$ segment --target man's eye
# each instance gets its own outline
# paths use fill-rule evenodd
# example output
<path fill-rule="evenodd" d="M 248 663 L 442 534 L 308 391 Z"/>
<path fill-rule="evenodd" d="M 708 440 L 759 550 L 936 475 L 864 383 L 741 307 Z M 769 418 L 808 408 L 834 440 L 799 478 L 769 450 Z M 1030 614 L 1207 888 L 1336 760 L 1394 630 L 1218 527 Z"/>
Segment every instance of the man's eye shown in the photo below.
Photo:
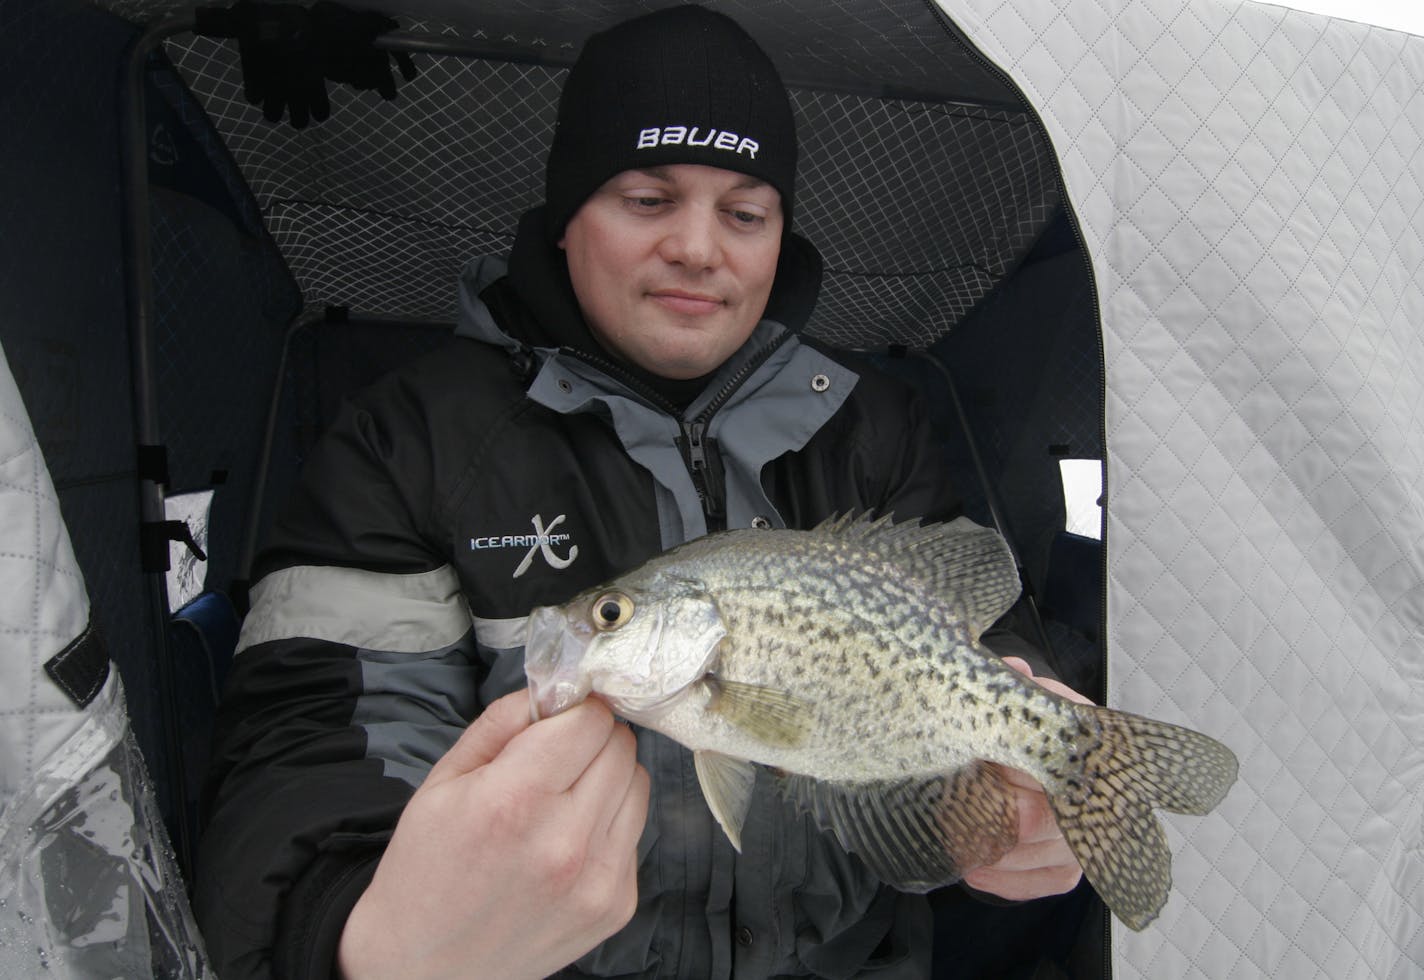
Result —
<path fill-rule="evenodd" d="M 626 205 L 634 210 L 655 210 L 666 203 L 666 199 L 654 196 L 630 196 L 624 198 Z"/>
<path fill-rule="evenodd" d="M 729 213 L 736 223 L 749 226 L 756 226 L 765 222 L 764 216 L 748 211 L 737 209 L 731 209 Z"/>

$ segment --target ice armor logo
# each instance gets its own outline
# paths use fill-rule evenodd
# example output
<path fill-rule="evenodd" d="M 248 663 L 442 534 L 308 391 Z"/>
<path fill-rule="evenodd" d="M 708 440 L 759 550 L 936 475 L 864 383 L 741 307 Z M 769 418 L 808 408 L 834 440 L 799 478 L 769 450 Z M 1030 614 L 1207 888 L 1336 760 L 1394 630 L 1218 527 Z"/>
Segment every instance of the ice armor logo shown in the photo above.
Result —
<path fill-rule="evenodd" d="M 566 515 L 560 514 L 545 527 L 541 515 L 537 514 L 530 519 L 534 529 L 534 534 L 474 537 L 470 538 L 470 550 L 528 548 L 527 552 L 513 573 L 512 578 L 519 578 L 530 568 L 536 556 L 541 554 L 550 566 L 557 570 L 565 569 L 578 557 L 578 545 L 570 544 L 566 557 L 561 557 L 554 551 L 554 547 L 570 542 L 571 535 L 567 533 L 553 533 L 556 528 L 565 521 Z"/>

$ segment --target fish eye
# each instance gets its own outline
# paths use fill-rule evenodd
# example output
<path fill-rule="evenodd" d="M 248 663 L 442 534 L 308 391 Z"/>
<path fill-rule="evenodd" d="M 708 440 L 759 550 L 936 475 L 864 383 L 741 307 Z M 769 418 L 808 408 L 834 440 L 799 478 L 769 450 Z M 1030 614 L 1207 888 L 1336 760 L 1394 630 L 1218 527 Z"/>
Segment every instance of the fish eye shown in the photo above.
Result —
<path fill-rule="evenodd" d="M 595 627 L 604 631 L 617 629 L 628 622 L 632 617 L 634 610 L 634 603 L 628 596 L 620 592 L 608 592 L 597 596 L 592 605 L 592 616 Z"/>

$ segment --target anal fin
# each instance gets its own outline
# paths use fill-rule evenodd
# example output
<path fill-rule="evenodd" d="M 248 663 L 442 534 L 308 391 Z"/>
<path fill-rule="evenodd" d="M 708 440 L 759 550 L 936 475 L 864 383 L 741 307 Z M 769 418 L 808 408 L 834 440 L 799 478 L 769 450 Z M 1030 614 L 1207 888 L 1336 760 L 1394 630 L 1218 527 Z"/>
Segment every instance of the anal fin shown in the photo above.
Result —
<path fill-rule="evenodd" d="M 846 850 L 859 856 L 881 880 L 903 891 L 924 892 L 957 881 L 971 869 L 996 862 L 1017 842 L 1017 813 L 1013 797 L 1000 772 L 992 764 L 976 761 L 954 772 L 932 778 L 847 785 L 822 782 L 802 776 L 789 776 L 783 783 L 784 794 L 812 815 L 820 827 L 833 833 Z"/>

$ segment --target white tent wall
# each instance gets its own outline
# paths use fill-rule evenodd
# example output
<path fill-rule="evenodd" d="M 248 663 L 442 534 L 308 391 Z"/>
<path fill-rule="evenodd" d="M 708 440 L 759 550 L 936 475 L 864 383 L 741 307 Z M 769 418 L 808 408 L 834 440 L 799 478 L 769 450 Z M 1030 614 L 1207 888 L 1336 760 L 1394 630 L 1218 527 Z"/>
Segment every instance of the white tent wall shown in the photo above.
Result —
<path fill-rule="evenodd" d="M 1167 820 L 1175 857 L 1175 893 L 1160 922 L 1139 935 L 1113 925 L 1116 977 L 1418 977 L 1424 969 L 1424 212 L 1424 38 L 1256 3 L 1212 0 L 1075 0 L 1011 4 L 993 0 L 939 0 L 944 10 L 1019 86 L 1046 122 L 1094 270 L 1101 308 L 1107 387 L 1108 688 L 1113 705 L 1191 724 L 1221 737 L 1241 755 L 1242 780 L 1211 817 Z"/>

